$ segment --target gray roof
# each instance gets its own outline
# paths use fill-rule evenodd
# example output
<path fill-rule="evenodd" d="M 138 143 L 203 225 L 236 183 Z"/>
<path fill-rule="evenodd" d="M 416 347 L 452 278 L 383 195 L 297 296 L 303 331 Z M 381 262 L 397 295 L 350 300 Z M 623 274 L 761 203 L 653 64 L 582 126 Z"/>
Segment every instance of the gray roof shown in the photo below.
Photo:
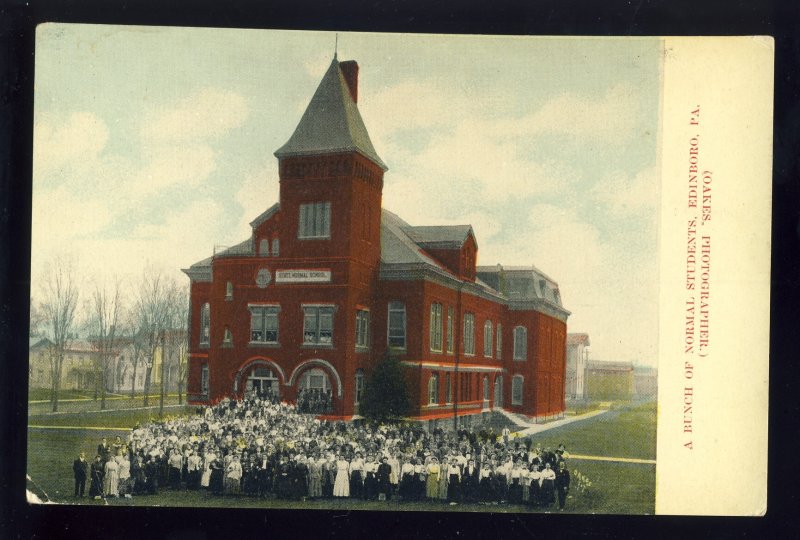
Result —
<path fill-rule="evenodd" d="M 47 346 L 52 343 L 47 337 L 41 336 L 34 336 L 29 338 L 29 349 L 40 346 Z"/>
<path fill-rule="evenodd" d="M 426 254 L 407 233 L 411 226 L 395 214 L 383 208 L 381 224 L 381 262 L 392 264 L 409 264 L 422 263 L 437 268 L 442 268 L 440 264 Z"/>
<path fill-rule="evenodd" d="M 456 225 L 452 226 L 408 226 L 404 230 L 414 242 L 426 248 L 433 249 L 460 249 L 470 234 L 474 235 L 471 225 Z"/>
<path fill-rule="evenodd" d="M 384 170 L 388 169 L 375 150 L 373 146 L 356 104 L 351 95 L 345 79 L 339 67 L 339 62 L 334 58 L 318 87 L 307 108 L 289 141 L 276 151 L 274 155 L 279 158 L 294 156 L 325 154 L 355 151 L 370 159 Z"/>
<path fill-rule="evenodd" d="M 534 266 L 513 266 L 505 267 L 499 264 L 494 266 L 478 266 L 477 275 L 487 283 L 509 297 L 509 300 L 532 300 L 541 299 L 560 307 L 562 306 L 558 284 Z"/>
<path fill-rule="evenodd" d="M 254 255 L 252 244 L 252 237 L 251 237 L 235 245 L 227 248 L 215 253 L 215 257 L 244 256 Z"/>

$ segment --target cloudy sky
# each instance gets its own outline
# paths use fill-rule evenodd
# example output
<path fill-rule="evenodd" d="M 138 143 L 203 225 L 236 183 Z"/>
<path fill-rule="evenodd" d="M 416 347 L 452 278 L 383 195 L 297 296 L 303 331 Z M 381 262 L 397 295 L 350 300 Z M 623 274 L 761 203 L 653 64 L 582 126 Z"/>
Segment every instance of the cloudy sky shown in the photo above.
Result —
<path fill-rule="evenodd" d="M 340 33 L 339 60 L 354 59 L 360 64 L 359 107 L 377 152 L 389 167 L 384 186 L 384 206 L 416 225 L 471 223 L 477 234 L 480 264 L 535 265 L 559 283 L 565 307 L 570 310 L 569 331 L 590 333 L 592 358 L 656 364 L 659 175 L 656 168 L 659 90 L 659 41 L 655 39 L 559 38 L 391 35 Z M 278 174 L 273 152 L 287 141 L 333 56 L 334 34 L 253 30 L 158 28 L 47 24 L 37 29 L 33 199 L 32 291 L 35 297 L 45 263 L 57 255 L 70 254 L 88 281 L 119 276 L 132 286 L 148 264 L 188 282 L 179 270 L 211 254 L 215 245 L 231 245 L 248 237 L 250 221 L 278 199 Z"/>

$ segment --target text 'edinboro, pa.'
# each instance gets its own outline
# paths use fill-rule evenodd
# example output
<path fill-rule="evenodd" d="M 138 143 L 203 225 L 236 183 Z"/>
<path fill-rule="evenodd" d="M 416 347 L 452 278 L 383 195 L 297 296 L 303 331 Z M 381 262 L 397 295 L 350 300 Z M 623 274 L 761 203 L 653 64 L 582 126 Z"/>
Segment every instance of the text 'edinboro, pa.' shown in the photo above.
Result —
<path fill-rule="evenodd" d="M 700 166 L 701 158 L 700 110 L 699 104 L 689 114 L 689 125 L 697 128 L 697 132 L 691 136 L 688 142 L 688 182 L 686 214 L 685 305 L 683 341 L 683 375 L 685 382 L 683 388 L 683 423 L 682 430 L 686 437 L 682 446 L 688 449 L 693 449 L 692 437 L 695 396 L 695 371 L 698 358 L 703 360 L 708 356 L 711 340 L 712 237 L 710 229 L 712 217 L 712 188 L 713 172 Z"/>

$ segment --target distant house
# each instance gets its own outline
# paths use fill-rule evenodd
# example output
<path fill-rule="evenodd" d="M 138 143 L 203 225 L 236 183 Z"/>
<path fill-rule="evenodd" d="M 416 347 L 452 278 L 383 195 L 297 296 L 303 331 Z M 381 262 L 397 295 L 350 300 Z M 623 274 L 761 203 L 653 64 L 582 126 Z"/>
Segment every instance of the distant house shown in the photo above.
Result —
<path fill-rule="evenodd" d="M 41 336 L 29 337 L 29 388 L 49 388 L 51 384 L 50 379 L 51 370 L 50 363 L 50 350 L 52 343 L 48 338 Z"/>
<path fill-rule="evenodd" d="M 586 375 L 588 359 L 588 352 L 587 348 L 590 344 L 589 335 L 585 333 L 568 333 L 567 338 L 566 369 L 565 388 L 565 398 L 569 401 L 586 399 Z"/>
<path fill-rule="evenodd" d="M 187 329 L 173 329 L 165 332 L 163 351 L 160 342 L 156 347 L 151 360 L 148 344 L 141 340 L 137 341 L 133 338 L 126 338 L 124 345 L 115 359 L 109 379 L 109 388 L 116 392 L 125 393 L 130 392 L 132 388 L 137 392 L 141 392 L 144 388 L 147 368 L 148 364 L 152 364 L 150 387 L 151 392 L 160 391 L 162 367 L 162 358 L 166 355 L 166 362 L 163 369 L 166 392 L 173 392 L 179 390 L 180 378 L 184 378 L 182 388 L 186 389 L 187 339 Z"/>
<path fill-rule="evenodd" d="M 74 339 L 69 342 L 62 361 L 61 390 L 94 390 L 98 369 L 96 360 L 97 350 L 93 343 L 84 339 Z M 51 357 L 54 352 L 54 345 L 47 337 L 31 337 L 29 344 L 29 388 L 50 388 L 52 384 Z"/>
<path fill-rule="evenodd" d="M 586 388 L 588 400 L 631 400 L 634 392 L 634 368 L 632 362 L 618 361 L 589 361 L 587 368 Z"/>

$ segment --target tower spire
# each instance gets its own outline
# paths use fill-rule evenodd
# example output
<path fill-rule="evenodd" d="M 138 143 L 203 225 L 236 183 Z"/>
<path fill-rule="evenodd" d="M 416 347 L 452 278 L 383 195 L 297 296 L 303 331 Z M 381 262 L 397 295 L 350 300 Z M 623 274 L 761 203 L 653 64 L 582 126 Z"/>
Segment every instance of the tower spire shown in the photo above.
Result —
<path fill-rule="evenodd" d="M 337 60 L 338 54 L 338 31 L 335 35 L 335 43 L 334 60 Z"/>

